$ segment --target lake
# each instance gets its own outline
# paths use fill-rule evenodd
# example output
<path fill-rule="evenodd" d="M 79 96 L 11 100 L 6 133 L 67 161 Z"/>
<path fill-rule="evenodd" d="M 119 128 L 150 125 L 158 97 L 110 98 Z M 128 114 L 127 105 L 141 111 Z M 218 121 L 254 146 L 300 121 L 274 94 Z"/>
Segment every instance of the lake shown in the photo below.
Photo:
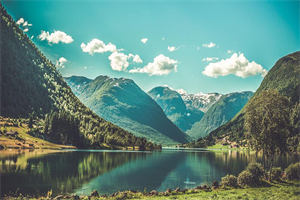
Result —
<path fill-rule="evenodd" d="M 233 151 L 223 152 L 215 152 L 203 150 L 163 150 L 159 152 L 143 152 L 92 150 L 58 151 L 41 150 L 29 151 L 17 151 L 0 151 L 0 166 L 1 196 L 9 194 L 19 193 L 33 195 L 45 195 L 51 188 L 54 194 L 65 193 L 76 193 L 79 195 L 89 195 L 93 190 L 97 190 L 101 194 L 110 194 L 119 191 L 129 190 L 148 191 L 154 190 L 164 191 L 168 188 L 191 188 L 201 184 L 210 184 L 215 180 L 220 181 L 222 177 L 228 174 L 232 174 L 236 175 L 244 169 L 250 161 L 261 160 L 253 154 Z M 278 158 L 275 165 L 285 167 L 290 163 L 290 159 L 284 158 Z"/>

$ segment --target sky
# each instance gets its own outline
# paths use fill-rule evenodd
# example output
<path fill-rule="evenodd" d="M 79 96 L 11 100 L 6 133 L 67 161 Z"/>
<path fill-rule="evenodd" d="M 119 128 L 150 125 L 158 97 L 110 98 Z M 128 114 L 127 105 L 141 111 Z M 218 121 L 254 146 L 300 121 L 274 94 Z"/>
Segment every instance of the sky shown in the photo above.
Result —
<path fill-rule="evenodd" d="M 284 1 L 258 0 L 252 1 L 200 0 L 196 1 L 186 0 L 104 0 L 95 1 L 47 0 L 25 1 L 0 0 L 8 12 L 32 40 L 56 66 L 63 76 L 77 75 L 92 78 L 103 75 L 133 79 L 143 90 L 147 91 L 157 86 L 166 85 L 174 89 L 183 89 L 189 93 L 208 93 L 212 92 L 227 93 L 239 91 L 256 91 L 264 77 L 278 59 L 290 53 L 300 50 L 300 1 Z"/>

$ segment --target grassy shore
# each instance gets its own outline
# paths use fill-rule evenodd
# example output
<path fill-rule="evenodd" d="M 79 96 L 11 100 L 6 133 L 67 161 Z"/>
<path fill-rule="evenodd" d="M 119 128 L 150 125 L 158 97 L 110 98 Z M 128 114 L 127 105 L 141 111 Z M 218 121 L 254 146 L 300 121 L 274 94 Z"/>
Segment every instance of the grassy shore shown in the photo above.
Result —
<path fill-rule="evenodd" d="M 296 200 L 300 199 L 300 181 L 295 182 L 285 182 L 269 183 L 268 186 L 255 188 L 217 188 L 213 189 L 209 188 L 203 189 L 194 189 L 174 191 L 158 192 L 154 191 L 149 193 L 133 192 L 129 191 L 121 192 L 116 193 L 110 196 L 87 196 L 65 195 L 42 197 L 37 198 L 20 196 L 16 197 L 4 197 L 4 200 L 13 200 L 30 199 L 34 200 L 41 199 L 68 199 L 101 200 L 126 200 L 124 199 L 140 200 L 138 199 L 145 200 L 147 199 L 152 200 L 192 200 L 225 199 L 235 200 L 246 199 L 250 200 L 254 199 L 261 200 L 269 199 L 280 200 L 280 199 L 287 200 Z"/>
<path fill-rule="evenodd" d="M 44 140 L 40 138 L 34 137 L 28 134 L 29 130 L 28 125 L 24 123 L 19 126 L 15 126 L 11 123 L 9 118 L 0 117 L 0 149 L 4 148 L 5 149 L 57 149 L 55 150 L 64 149 L 75 149 L 76 147 L 74 146 L 57 144 Z M 13 135 L 6 134 L 3 132 L 14 133 L 12 134 L 16 133 L 17 134 Z"/>

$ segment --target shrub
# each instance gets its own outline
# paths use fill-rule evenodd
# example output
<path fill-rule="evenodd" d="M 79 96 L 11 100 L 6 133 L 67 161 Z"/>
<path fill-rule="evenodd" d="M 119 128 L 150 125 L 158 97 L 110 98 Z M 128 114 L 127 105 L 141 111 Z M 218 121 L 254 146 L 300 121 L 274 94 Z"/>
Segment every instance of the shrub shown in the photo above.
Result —
<path fill-rule="evenodd" d="M 272 168 L 270 172 L 271 179 L 274 180 L 278 180 L 276 181 L 280 180 L 282 172 L 282 171 L 280 167 L 275 167 L 277 168 Z"/>
<path fill-rule="evenodd" d="M 237 187 L 238 185 L 237 181 L 237 177 L 233 175 L 227 175 L 224 177 L 222 177 L 221 181 L 221 185 L 225 186 L 226 187 Z"/>
<path fill-rule="evenodd" d="M 258 180 L 264 175 L 264 171 L 262 165 L 258 163 L 249 163 L 246 169 L 247 170 Z"/>
<path fill-rule="evenodd" d="M 255 177 L 250 171 L 246 170 L 243 171 L 239 174 L 237 179 L 238 185 L 243 186 L 256 186 L 260 184 L 260 180 Z"/>
<path fill-rule="evenodd" d="M 300 162 L 297 162 L 297 163 L 289 165 L 285 170 L 286 176 L 288 180 L 300 180 Z"/>

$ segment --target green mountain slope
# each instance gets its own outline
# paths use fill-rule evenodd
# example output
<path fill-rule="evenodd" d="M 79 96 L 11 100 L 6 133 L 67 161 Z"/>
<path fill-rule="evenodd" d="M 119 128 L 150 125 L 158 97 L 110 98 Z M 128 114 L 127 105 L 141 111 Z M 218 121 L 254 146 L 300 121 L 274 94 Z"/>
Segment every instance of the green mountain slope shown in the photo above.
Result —
<path fill-rule="evenodd" d="M 157 103 L 142 90 L 130 79 L 118 78 L 112 78 L 105 76 L 99 76 L 95 79 L 91 80 L 81 77 L 72 76 L 64 79 L 72 89 L 81 101 L 100 116 L 131 132 L 136 135 L 145 137 L 151 141 L 161 144 L 173 144 L 186 142 L 188 137 L 169 120 Z"/>
<path fill-rule="evenodd" d="M 300 86 L 300 51 L 293 53 L 288 55 L 278 60 L 272 68 L 265 77 L 260 86 L 253 96 L 254 97 L 258 95 L 263 91 L 271 89 L 277 90 L 280 94 L 289 97 L 291 100 L 291 104 L 294 110 L 298 108 L 298 113 L 296 112 L 294 119 L 295 128 L 296 134 L 300 135 L 299 123 L 300 119 L 299 112 Z M 228 136 L 230 140 L 235 141 L 241 141 L 244 137 L 244 113 L 247 112 L 247 106 L 252 103 L 253 97 L 244 107 L 241 112 L 236 115 L 232 120 L 215 130 L 211 132 L 208 138 L 211 141 L 218 137 L 223 137 Z"/>
<path fill-rule="evenodd" d="M 1 67 L 1 92 L 1 106 L 0 115 L 14 118 L 21 117 L 27 117 L 34 112 L 37 117 L 42 117 L 51 110 L 60 111 L 65 111 L 74 116 L 80 121 L 80 133 L 86 138 L 88 146 L 92 145 L 98 147 L 105 143 L 111 146 L 125 146 L 138 144 L 141 145 L 152 145 L 151 143 L 147 143 L 145 139 L 137 138 L 128 132 L 111 123 L 106 121 L 95 114 L 88 108 L 82 104 L 76 96 L 72 92 L 52 63 L 45 57 L 16 24 L 12 18 L 7 13 L 0 3 L 0 27 Z"/>
<path fill-rule="evenodd" d="M 190 130 L 187 131 L 187 134 L 193 138 L 197 139 L 201 137 L 205 137 L 207 135 L 213 130 L 217 128 L 233 118 L 244 106 L 252 96 L 254 92 L 235 92 L 237 93 L 232 93 L 224 95 L 215 103 L 211 106 L 200 121 L 195 123 Z"/>
<path fill-rule="evenodd" d="M 185 131 L 191 128 L 193 124 L 201 119 L 204 113 L 198 109 L 191 107 L 188 108 L 183 100 L 181 96 L 178 92 L 173 90 L 168 87 L 159 86 L 152 89 L 147 93 L 158 103 L 165 113 L 170 120 L 182 130 Z"/>

